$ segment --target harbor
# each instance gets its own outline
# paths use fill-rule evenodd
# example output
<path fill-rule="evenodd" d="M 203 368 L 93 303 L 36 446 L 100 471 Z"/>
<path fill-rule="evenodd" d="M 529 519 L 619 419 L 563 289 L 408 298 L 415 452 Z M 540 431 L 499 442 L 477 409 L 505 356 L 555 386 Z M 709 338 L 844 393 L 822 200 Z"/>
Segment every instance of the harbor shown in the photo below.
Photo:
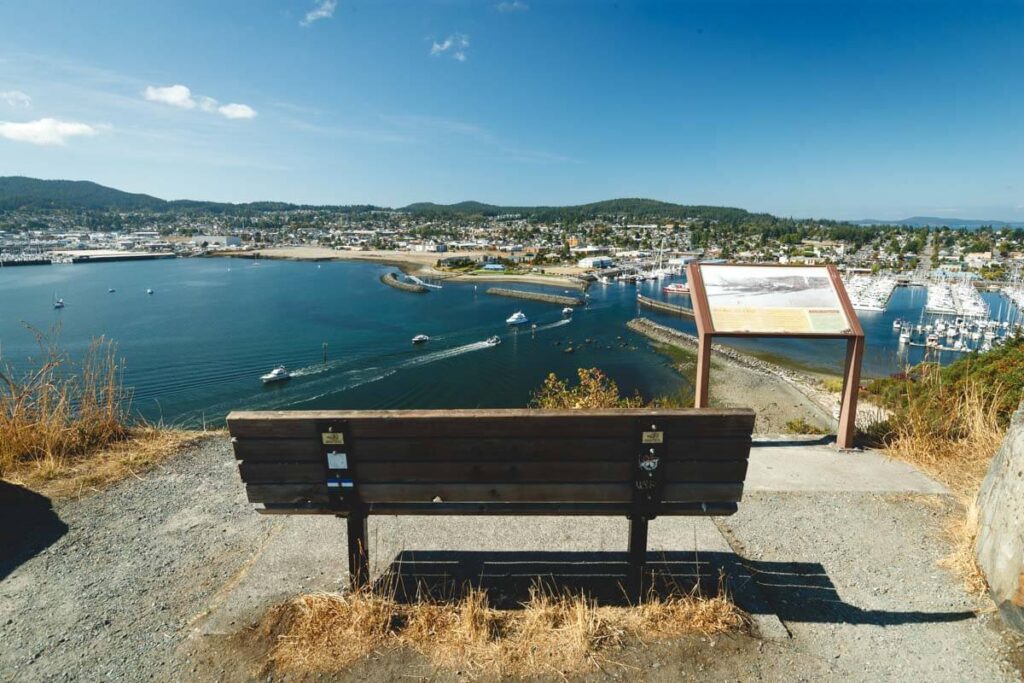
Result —
<path fill-rule="evenodd" d="M 132 409 L 148 419 L 200 425 L 221 420 L 228 410 L 242 406 L 260 409 L 368 406 L 384 409 L 408 407 L 512 407 L 525 405 L 550 372 L 571 378 L 580 367 L 600 367 L 616 380 L 625 394 L 639 393 L 648 399 L 678 395 L 687 382 L 646 339 L 625 326 L 641 312 L 652 322 L 691 335 L 697 333 L 684 296 L 675 292 L 685 281 L 674 275 L 637 282 L 615 281 L 590 286 L 585 306 L 563 305 L 564 289 L 517 282 L 515 301 L 488 293 L 474 281 L 445 280 L 442 289 L 425 287 L 431 296 L 393 296 L 379 281 L 396 282 L 394 265 L 346 261 L 202 258 L 110 263 L 101 268 L 17 268 L 0 270 L 0 343 L 8 363 L 39 353 L 25 323 L 43 331 L 60 326 L 60 342 L 77 351 L 101 334 L 115 339 L 125 360 L 125 383 L 133 388 Z M 947 363 L 963 355 L 956 343 L 978 350 L 996 346 L 1019 330 L 1018 308 L 1008 293 L 978 290 L 995 323 L 926 313 L 926 287 L 895 287 L 884 311 L 858 311 L 866 336 L 864 377 L 886 376 L 927 359 Z M 733 339 L 721 344 L 750 356 L 819 376 L 836 375 L 843 364 L 843 345 L 809 340 Z M 259 379 L 279 366 L 287 369 L 290 380 L 265 384 Z M 527 323 L 508 323 L 521 310 Z M 906 320 L 908 339 L 900 343 Z M 422 334 L 428 341 L 409 343 Z"/>

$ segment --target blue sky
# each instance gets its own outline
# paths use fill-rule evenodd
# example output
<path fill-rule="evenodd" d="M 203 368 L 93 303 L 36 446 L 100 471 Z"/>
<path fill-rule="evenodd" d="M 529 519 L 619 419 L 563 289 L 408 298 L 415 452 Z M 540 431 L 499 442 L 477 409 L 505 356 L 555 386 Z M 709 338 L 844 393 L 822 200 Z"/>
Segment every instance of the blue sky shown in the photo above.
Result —
<path fill-rule="evenodd" d="M 626 196 L 734 206 L 792 216 L 903 218 L 912 214 L 1024 220 L 1024 3 L 921 3 L 620 2 L 311 0 L 180 2 L 50 0 L 0 4 L 0 175 L 85 179 L 168 198 L 383 204 L 471 199 L 504 204 L 569 204 Z"/>

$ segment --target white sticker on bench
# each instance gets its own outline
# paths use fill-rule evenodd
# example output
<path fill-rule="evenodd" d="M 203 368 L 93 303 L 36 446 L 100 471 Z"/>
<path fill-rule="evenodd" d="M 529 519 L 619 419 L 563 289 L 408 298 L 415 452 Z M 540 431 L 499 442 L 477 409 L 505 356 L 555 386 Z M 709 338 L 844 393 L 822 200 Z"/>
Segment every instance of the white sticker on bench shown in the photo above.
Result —
<path fill-rule="evenodd" d="M 347 453 L 329 452 L 327 455 L 329 469 L 348 469 L 347 458 Z"/>

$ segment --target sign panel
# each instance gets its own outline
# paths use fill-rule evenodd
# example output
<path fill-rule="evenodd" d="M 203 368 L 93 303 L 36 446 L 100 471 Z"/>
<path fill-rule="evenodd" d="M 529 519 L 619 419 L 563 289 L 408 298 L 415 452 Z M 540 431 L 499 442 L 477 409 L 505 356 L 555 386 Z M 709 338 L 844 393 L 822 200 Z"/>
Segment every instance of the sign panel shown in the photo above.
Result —
<path fill-rule="evenodd" d="M 701 264 L 700 271 L 712 324 L 716 333 L 771 334 L 824 334 L 843 335 L 852 333 L 852 326 L 845 314 L 827 267 L 743 266 Z"/>

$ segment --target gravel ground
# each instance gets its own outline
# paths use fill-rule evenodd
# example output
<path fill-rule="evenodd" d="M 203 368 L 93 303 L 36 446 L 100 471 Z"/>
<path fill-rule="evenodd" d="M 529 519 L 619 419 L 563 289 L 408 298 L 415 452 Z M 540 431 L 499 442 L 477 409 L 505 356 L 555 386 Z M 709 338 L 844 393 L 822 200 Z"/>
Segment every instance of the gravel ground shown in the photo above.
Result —
<path fill-rule="evenodd" d="M 208 607 L 212 595 L 233 577 L 269 534 L 273 520 L 252 513 L 238 480 L 229 441 L 218 438 L 189 449 L 139 479 L 132 478 L 104 492 L 56 505 L 56 512 L 69 530 L 49 547 L 16 568 L 0 582 L 0 681 L 105 680 L 118 681 L 187 680 L 178 674 L 187 663 L 175 660 L 174 651 L 192 621 Z"/>
<path fill-rule="evenodd" d="M 746 495 L 736 515 L 717 521 L 731 544 L 759 575 L 760 587 L 791 634 L 794 649 L 826 663 L 831 679 L 850 681 L 1020 681 L 1019 642 L 1004 631 L 988 600 L 965 594 L 957 578 L 937 565 L 948 549 L 939 536 L 951 505 L 948 497 L 841 493 L 758 493 Z"/>
<path fill-rule="evenodd" d="M 935 564 L 945 549 L 937 537 L 949 504 L 943 496 L 758 492 L 747 494 L 737 515 L 717 520 L 720 530 L 757 576 L 763 595 L 791 633 L 792 639 L 760 641 L 747 637 L 723 638 L 717 645 L 695 638 L 625 654 L 633 669 L 617 671 L 618 676 L 646 680 L 845 680 L 1020 681 L 1014 645 L 986 604 L 965 594 L 956 579 Z M 186 451 L 140 479 L 127 480 L 107 491 L 56 505 L 63 535 L 35 554 L 0 552 L 0 681 L 103 680 L 222 680 L 226 671 L 244 681 L 253 669 L 229 651 L 207 652 L 219 665 L 202 664 L 186 644 L 204 616 L 229 594 L 273 533 L 275 548 L 291 533 L 287 521 L 255 515 L 245 500 L 227 440 L 217 437 Z M 384 680 L 399 676 L 408 655 L 400 653 L 363 666 L 338 680 Z M 5 528 L 15 519 L 0 505 Z M 46 537 L 28 524 L 26 536 Z"/>

